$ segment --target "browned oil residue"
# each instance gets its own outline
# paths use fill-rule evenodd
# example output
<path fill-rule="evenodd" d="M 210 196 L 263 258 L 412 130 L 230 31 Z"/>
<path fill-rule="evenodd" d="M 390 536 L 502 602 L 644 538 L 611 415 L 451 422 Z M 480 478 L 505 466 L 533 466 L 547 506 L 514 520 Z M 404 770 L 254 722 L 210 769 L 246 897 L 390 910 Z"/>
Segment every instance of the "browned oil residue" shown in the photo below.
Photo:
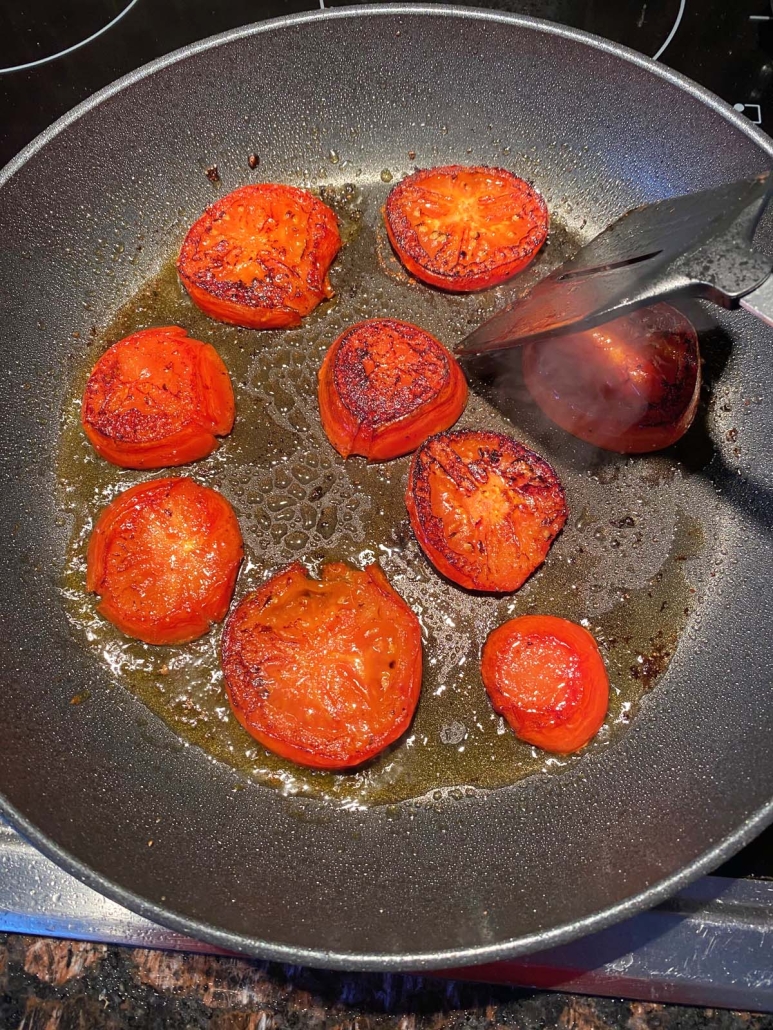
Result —
<path fill-rule="evenodd" d="M 566 488 L 571 516 L 542 569 L 516 594 L 506 598 L 472 596 L 441 579 L 424 559 L 408 527 L 403 500 L 408 458 L 372 467 L 359 458 L 342 461 L 325 439 L 317 413 L 316 374 L 327 346 L 349 325 L 365 318 L 389 316 L 415 322 L 449 345 L 576 250 L 576 241 L 555 222 L 550 242 L 529 270 L 511 284 L 477 295 L 445 295 L 407 279 L 385 245 L 379 212 L 388 188 L 378 183 L 366 188 L 326 189 L 323 197 L 339 211 L 346 243 L 330 275 L 337 295 L 306 319 L 298 330 L 259 333 L 218 324 L 201 315 L 179 285 L 172 260 L 121 310 L 84 354 L 63 413 L 58 469 L 61 503 L 74 525 L 62 576 L 63 599 L 76 636 L 121 686 L 133 692 L 182 738 L 263 785 L 354 807 L 381 804 L 468 788 L 497 788 L 536 773 L 553 773 L 583 759 L 548 756 L 519 742 L 491 708 L 479 675 L 479 653 L 488 632 L 511 615 L 545 611 L 583 622 L 596 635 L 608 665 L 613 689 L 609 718 L 588 752 L 611 746 L 663 670 L 691 610 L 706 548 L 700 524 L 689 516 L 689 479 L 671 458 L 636 459 L 599 453 L 534 419 L 512 372 L 475 387 L 460 425 L 511 433 L 552 461 Z M 323 560 L 342 559 L 359 565 L 378 560 L 394 586 L 420 616 L 424 634 L 425 669 L 421 701 L 411 729 L 398 743 L 359 771 L 336 774 L 305 769 L 268 753 L 237 724 L 226 701 L 218 658 L 219 628 L 185 648 L 153 647 L 124 637 L 95 613 L 96 599 L 85 592 L 85 550 L 94 519 L 112 496 L 151 475 L 118 469 L 95 457 L 79 426 L 80 396 L 91 365 L 110 343 L 139 328 L 175 323 L 217 348 L 230 370 L 238 402 L 235 431 L 211 457 L 179 471 L 222 491 L 233 504 L 244 533 L 247 556 L 237 587 L 238 598 L 288 562 L 299 559 L 315 570 Z"/>

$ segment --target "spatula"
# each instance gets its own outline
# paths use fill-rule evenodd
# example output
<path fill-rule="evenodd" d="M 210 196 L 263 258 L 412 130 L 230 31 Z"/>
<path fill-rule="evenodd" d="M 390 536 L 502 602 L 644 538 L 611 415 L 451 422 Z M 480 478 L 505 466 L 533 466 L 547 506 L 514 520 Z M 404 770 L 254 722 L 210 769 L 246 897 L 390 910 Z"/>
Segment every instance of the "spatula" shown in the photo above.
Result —
<path fill-rule="evenodd" d="M 632 209 L 603 231 L 573 257 L 540 282 L 524 297 L 502 310 L 466 337 L 455 349 L 461 357 L 506 349 L 537 338 L 589 328 L 610 320 L 643 305 L 683 296 L 702 297 L 729 309 L 741 306 L 773 326 L 773 258 L 754 250 L 751 238 L 773 190 L 770 172 L 759 176 L 687 195 L 674 197 Z"/>

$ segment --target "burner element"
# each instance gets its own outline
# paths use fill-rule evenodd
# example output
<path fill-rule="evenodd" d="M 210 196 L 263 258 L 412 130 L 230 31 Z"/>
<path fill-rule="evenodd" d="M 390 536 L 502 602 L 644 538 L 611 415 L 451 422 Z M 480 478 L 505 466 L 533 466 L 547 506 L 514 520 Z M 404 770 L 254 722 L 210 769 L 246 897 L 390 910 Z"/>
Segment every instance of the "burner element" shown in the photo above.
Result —
<path fill-rule="evenodd" d="M 56 3 L 45 0 L 31 0 L 24 5 L 8 5 L 0 14 L 0 73 L 25 70 L 46 63 L 71 52 L 95 39 L 115 25 L 138 0 L 66 0 Z"/>

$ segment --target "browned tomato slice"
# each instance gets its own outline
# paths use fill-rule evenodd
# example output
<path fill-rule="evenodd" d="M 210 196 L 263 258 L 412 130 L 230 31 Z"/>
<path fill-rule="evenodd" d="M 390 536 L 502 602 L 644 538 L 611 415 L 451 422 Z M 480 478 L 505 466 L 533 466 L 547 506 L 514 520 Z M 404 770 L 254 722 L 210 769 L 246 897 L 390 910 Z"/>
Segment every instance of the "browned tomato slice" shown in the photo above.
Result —
<path fill-rule="evenodd" d="M 431 437 L 414 455 L 409 473 L 406 503 L 413 531 L 429 559 L 441 573 L 465 588 L 482 591 L 507 592 L 517 590 L 544 560 L 551 545 L 567 519 L 565 494 L 556 473 L 546 461 L 510 437 L 487 431 L 456 431 Z"/>
<path fill-rule="evenodd" d="M 120 466 L 132 468 L 158 468 L 183 464 L 208 456 L 217 445 L 217 437 L 231 432 L 235 412 L 234 397 L 227 369 L 212 346 L 188 337 L 184 329 L 171 326 L 137 332 L 112 345 L 94 365 L 85 389 L 81 411 L 82 424 L 89 440 L 102 457 Z"/>
<path fill-rule="evenodd" d="M 531 395 L 549 418 L 570 433 L 598 447 L 625 453 L 647 453 L 670 446 L 686 432 L 695 417 L 700 393 L 700 361 L 697 334 L 687 318 L 668 304 L 659 304 L 633 312 L 596 328 L 523 346 L 523 376 Z"/>
<path fill-rule="evenodd" d="M 387 233 L 397 255 L 410 273 L 425 282 L 447 291 L 473 291 L 493 286 L 508 279 L 528 265 L 544 243 L 548 233 L 548 212 L 544 199 L 529 183 L 503 168 L 452 165 L 418 171 L 406 178 L 391 190 L 384 211 Z"/>
<path fill-rule="evenodd" d="M 581 626 L 561 618 L 545 615 L 531 615 L 511 619 L 490 634 L 483 648 L 481 668 L 483 681 L 495 709 L 506 718 L 518 737 L 549 752 L 570 753 L 584 746 L 600 729 L 608 709 L 609 681 L 602 657 L 593 636 Z"/>
<path fill-rule="evenodd" d="M 273 184 L 257 184 L 240 187 L 212 204 L 191 228 L 184 241 L 177 263 L 180 278 L 195 304 L 213 319 L 255 329 L 295 327 L 325 298 L 333 294 L 326 274 L 342 243 L 335 213 L 311 193 L 293 186 Z"/>
<path fill-rule="evenodd" d="M 358 453 L 372 460 L 386 460 L 411 452 L 430 435 L 448 428 L 459 418 L 467 402 L 467 385 L 458 363 L 434 336 L 411 324 L 393 319 L 383 318 L 359 323 L 346 330 L 328 350 L 319 374 L 319 399 L 321 419 L 330 442 L 343 457 Z"/>
<path fill-rule="evenodd" d="M 339 562 L 325 565 L 320 580 L 311 578 L 297 562 L 243 599 L 228 619 L 222 640 L 222 661 L 230 703 L 240 723 L 265 747 L 298 763 L 321 768 L 340 769 L 359 765 L 377 754 L 407 729 L 418 701 L 422 670 L 421 634 L 417 616 L 395 592 L 378 566 L 372 565 L 361 571 Z"/>
<path fill-rule="evenodd" d="M 198 638 L 226 616 L 243 553 L 242 538 L 237 520 L 228 501 L 216 491 L 202 486 L 186 476 L 146 481 L 121 493 L 103 510 L 92 532 L 87 555 L 87 589 L 100 595 L 99 612 L 126 634 L 152 644 L 179 644 Z"/>

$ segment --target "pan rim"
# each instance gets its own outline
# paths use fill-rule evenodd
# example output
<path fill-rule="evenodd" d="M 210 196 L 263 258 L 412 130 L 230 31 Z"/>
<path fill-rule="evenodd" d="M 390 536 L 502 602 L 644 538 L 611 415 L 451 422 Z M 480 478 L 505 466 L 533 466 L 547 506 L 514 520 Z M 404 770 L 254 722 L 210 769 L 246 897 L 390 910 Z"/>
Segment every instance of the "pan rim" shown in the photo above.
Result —
<path fill-rule="evenodd" d="M 750 138 L 773 158 L 773 140 L 728 103 L 690 78 L 631 48 L 605 39 L 585 31 L 534 17 L 473 7 L 456 7 L 446 4 L 373 3 L 301 12 L 243 26 L 194 42 L 155 59 L 124 75 L 91 95 L 56 120 L 28 144 L 0 170 L 0 189 L 36 153 L 68 126 L 115 94 L 164 68 L 169 67 L 202 51 L 215 48 L 237 39 L 311 22 L 389 15 L 397 17 L 411 15 L 458 18 L 516 25 L 575 41 L 622 58 L 675 85 L 697 98 L 728 120 Z"/>
<path fill-rule="evenodd" d="M 280 961 L 340 970 L 414 971 L 480 965 L 543 950 L 592 933 L 659 903 L 726 860 L 773 821 L 773 799 L 750 814 L 735 831 L 676 872 L 640 892 L 594 914 L 549 929 L 488 945 L 409 953 L 351 952 L 279 944 L 220 929 L 176 913 L 136 894 L 90 868 L 40 831 L 0 792 L 0 813 L 44 855 L 89 887 L 151 921 L 225 950 Z M 680 88 L 722 116 L 773 159 L 773 141 L 727 103 L 687 77 L 634 50 L 583 31 L 523 15 L 441 5 L 391 3 L 308 11 L 244 26 L 196 42 L 153 60 L 106 86 L 63 115 L 27 145 L 0 172 L 0 188 L 59 133 L 111 97 L 156 72 L 202 52 L 242 38 L 324 20 L 385 16 L 402 17 L 418 15 L 508 24 L 564 38 L 621 58 Z"/>
<path fill-rule="evenodd" d="M 596 913 L 550 929 L 488 945 L 408 953 L 350 952 L 277 944 L 255 937 L 223 930 L 182 915 L 148 900 L 121 886 L 78 860 L 35 827 L 4 796 L 0 794 L 0 814 L 47 858 L 90 888 L 151 922 L 222 950 L 252 957 L 325 969 L 348 971 L 418 972 L 429 970 L 453 970 L 489 964 L 547 950 L 596 933 L 659 904 L 730 858 L 773 822 L 773 800 L 758 809 L 743 822 L 735 832 L 676 872 L 646 889 Z"/>

